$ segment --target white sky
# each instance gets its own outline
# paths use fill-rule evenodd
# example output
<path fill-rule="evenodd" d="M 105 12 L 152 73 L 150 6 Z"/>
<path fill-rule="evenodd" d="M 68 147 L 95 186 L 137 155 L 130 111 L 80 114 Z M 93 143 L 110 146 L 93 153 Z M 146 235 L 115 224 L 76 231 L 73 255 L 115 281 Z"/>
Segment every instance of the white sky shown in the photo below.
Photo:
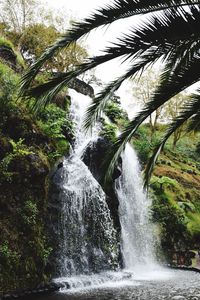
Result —
<path fill-rule="evenodd" d="M 103 49 L 109 42 L 114 40 L 115 37 L 119 37 L 120 33 L 123 31 L 127 32 L 133 23 L 137 22 L 137 17 L 135 17 L 119 21 L 118 21 L 113 24 L 105 29 L 95 30 L 84 41 L 91 55 L 95 54 L 99 54 L 101 49 Z M 107 4 L 111 4 L 112 0 L 54 0 L 41 0 L 46 2 L 49 7 L 57 9 L 65 10 L 67 14 L 78 20 L 88 16 L 92 12 L 96 9 L 103 6 Z M 124 72 L 125 67 L 116 62 L 107 63 L 101 66 L 96 69 L 96 74 L 102 81 L 106 83 L 114 79 Z M 132 94 L 130 91 L 130 84 L 126 83 L 123 84 L 118 93 L 122 100 L 122 103 L 127 110 L 129 103 L 134 101 Z"/>

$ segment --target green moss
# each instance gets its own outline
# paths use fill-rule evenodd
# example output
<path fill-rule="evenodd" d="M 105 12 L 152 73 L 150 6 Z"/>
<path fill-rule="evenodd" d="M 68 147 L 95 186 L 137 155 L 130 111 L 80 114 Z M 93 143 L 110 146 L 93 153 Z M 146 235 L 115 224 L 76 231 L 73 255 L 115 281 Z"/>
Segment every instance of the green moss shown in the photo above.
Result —
<path fill-rule="evenodd" d="M 70 150 L 70 143 L 65 139 L 61 139 L 56 142 L 56 143 L 58 151 L 58 155 L 60 156 L 61 155 L 63 156 L 68 154 Z"/>
<path fill-rule="evenodd" d="M 7 39 L 3 37 L 0 37 L 0 46 L 4 46 L 9 47 L 9 48 L 14 49 L 14 46 L 12 42 Z"/>
<path fill-rule="evenodd" d="M 169 198 L 170 198 L 168 194 L 163 194 L 158 197 L 154 198 L 152 209 L 152 215 L 153 221 L 159 224 L 161 231 L 161 243 L 164 250 L 166 251 L 170 249 L 179 248 L 186 243 L 187 239 L 187 218 L 185 214 L 183 209 L 182 209 L 177 205 L 172 202 Z"/>
<path fill-rule="evenodd" d="M 200 213 L 195 213 L 190 212 L 187 216 L 188 216 L 188 222 L 187 226 L 188 230 L 192 236 L 199 236 L 200 234 Z"/>
<path fill-rule="evenodd" d="M 68 153 L 70 146 L 69 140 L 73 138 L 73 127 L 69 118 L 65 118 L 68 112 L 54 104 L 49 105 L 45 111 L 38 116 L 33 115 L 28 106 L 24 101 L 16 101 L 19 81 L 19 76 L 11 69 L 6 65 L 0 62 L 0 156 L 0 206 L 2 211 L 0 221 L 1 234 L 0 235 L 0 259 L 1 263 L 0 278 L 0 291 L 5 291 L 23 288 L 33 288 L 39 283 L 48 281 L 50 277 L 50 272 L 48 266 L 48 259 L 54 245 L 49 244 L 45 224 L 48 194 L 48 177 L 50 169 L 50 163 L 53 164 L 60 157 Z"/>

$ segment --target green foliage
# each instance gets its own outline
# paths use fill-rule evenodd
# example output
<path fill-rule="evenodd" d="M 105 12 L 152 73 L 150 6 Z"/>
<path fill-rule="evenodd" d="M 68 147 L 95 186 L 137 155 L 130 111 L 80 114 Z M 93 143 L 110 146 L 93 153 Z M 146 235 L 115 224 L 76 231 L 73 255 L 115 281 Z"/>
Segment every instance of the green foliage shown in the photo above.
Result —
<path fill-rule="evenodd" d="M 67 116 L 67 112 L 63 110 L 54 104 L 49 104 L 44 111 L 40 112 L 38 116 L 40 126 L 43 130 L 47 136 L 57 139 L 62 139 L 65 137 L 63 133 L 64 128 L 65 129 L 69 129 L 69 127 L 72 131 L 72 124 L 70 120 Z"/>
<path fill-rule="evenodd" d="M 14 99 L 15 99 L 18 89 L 19 81 L 19 76 L 15 74 L 13 70 L 6 65 L 0 62 L 0 106 L 10 105 L 9 104 L 9 102 Z"/>
<path fill-rule="evenodd" d="M 160 177 L 153 176 L 151 180 L 151 185 L 154 186 L 156 185 L 157 186 L 161 189 L 163 190 L 164 188 L 168 188 L 172 189 L 174 188 L 178 188 L 178 182 L 174 179 L 172 179 L 166 176 L 163 176 L 159 178 Z"/>
<path fill-rule="evenodd" d="M 188 222 L 187 227 L 192 236 L 199 236 L 200 234 L 200 213 L 193 213 L 191 211 L 188 215 Z"/>
<path fill-rule="evenodd" d="M 168 249 L 174 249 L 174 247 L 181 247 L 182 244 L 184 244 L 187 238 L 187 218 L 183 210 L 179 207 L 171 202 L 168 195 L 164 194 L 160 194 L 159 197 L 154 198 L 152 208 L 152 217 L 154 222 L 158 222 L 161 228 L 161 241 L 163 249 L 167 250 Z"/>
<path fill-rule="evenodd" d="M 151 154 L 152 148 L 152 142 L 150 137 L 150 133 L 147 126 L 141 126 L 138 131 L 138 134 L 136 138 L 134 140 L 133 138 L 133 143 L 134 147 L 137 152 L 139 159 L 142 164 L 146 164 Z"/>
<path fill-rule="evenodd" d="M 32 226 L 36 225 L 37 217 L 39 212 L 37 206 L 33 201 L 29 200 L 28 199 L 25 203 L 24 207 L 21 212 L 21 215 L 23 219 L 25 225 Z"/>
<path fill-rule="evenodd" d="M 193 204 L 190 202 L 180 202 L 180 201 L 176 204 L 178 204 L 180 208 L 187 212 L 190 211 L 194 212 L 196 208 L 195 208 L 194 204 Z"/>
<path fill-rule="evenodd" d="M 56 105 L 54 104 L 51 104 L 47 105 L 46 109 L 40 112 L 38 116 L 38 124 L 39 126 L 42 130 L 49 138 L 54 140 L 55 144 L 56 144 L 57 152 L 53 153 L 53 157 L 55 158 L 60 156 L 65 155 L 69 152 L 70 145 L 69 144 L 69 139 L 73 139 L 74 134 L 73 129 L 73 125 L 71 120 L 69 117 L 69 112 L 67 112 Z M 52 155 L 50 155 L 51 157 L 52 159 Z"/>
<path fill-rule="evenodd" d="M 58 157 L 67 155 L 69 153 L 70 149 L 70 143 L 65 139 L 61 139 L 59 140 L 58 140 L 56 144 L 57 148 L 57 153 L 54 154 L 54 158 L 56 158 L 56 156 Z"/>
<path fill-rule="evenodd" d="M 10 142 L 12 146 L 13 150 L 13 154 L 15 155 L 24 156 L 29 155 L 35 153 L 31 151 L 29 147 L 28 148 L 26 144 L 24 144 L 24 139 L 22 139 L 20 138 L 17 142 L 11 139 Z"/>
<path fill-rule="evenodd" d="M 115 141 L 118 128 L 116 125 L 112 124 L 111 124 L 104 122 L 103 125 L 102 129 L 100 133 L 100 137 L 101 136 L 105 138 L 109 141 L 113 142 Z"/>
<path fill-rule="evenodd" d="M 127 114 L 126 113 L 121 107 L 119 103 L 114 102 L 110 100 L 107 104 L 104 110 L 104 111 L 106 115 L 112 122 L 116 124 L 117 123 L 121 120 L 127 120 L 128 118 Z"/>
<path fill-rule="evenodd" d="M 9 40 L 1 36 L 0 37 L 0 47 L 3 46 L 7 47 L 11 49 L 12 49 L 12 50 L 16 56 L 17 62 L 19 65 L 20 66 L 24 68 L 25 68 L 25 63 L 21 54 L 17 51 L 16 51 L 14 46 L 12 42 Z"/>
<path fill-rule="evenodd" d="M 9 171 L 9 167 L 11 163 L 14 159 L 29 155 L 33 153 L 29 147 L 25 144 L 23 142 L 25 141 L 22 139 L 18 140 L 20 141 L 15 142 L 14 140 L 10 139 L 10 141 L 9 141 L 12 146 L 12 152 L 9 152 L 0 162 L 0 171 L 1 177 L 0 181 L 3 180 L 5 180 L 9 182 L 12 182 L 12 178 L 15 174 Z"/>
<path fill-rule="evenodd" d="M 5 242 L 1 245 L 0 246 L 0 260 L 2 264 L 7 266 L 7 268 L 11 269 L 14 273 L 16 265 L 20 264 L 19 263 L 20 255 L 17 251 L 12 250 L 9 246 L 9 242 L 7 241 L 3 241 Z"/>
<path fill-rule="evenodd" d="M 7 39 L 3 37 L 0 37 L 0 46 L 4 46 L 9 47 L 9 48 L 14 49 L 14 46 L 12 42 Z"/>
<path fill-rule="evenodd" d="M 198 155 L 199 157 L 200 155 L 200 144 L 199 142 L 196 146 L 196 150 L 195 151 Z"/>

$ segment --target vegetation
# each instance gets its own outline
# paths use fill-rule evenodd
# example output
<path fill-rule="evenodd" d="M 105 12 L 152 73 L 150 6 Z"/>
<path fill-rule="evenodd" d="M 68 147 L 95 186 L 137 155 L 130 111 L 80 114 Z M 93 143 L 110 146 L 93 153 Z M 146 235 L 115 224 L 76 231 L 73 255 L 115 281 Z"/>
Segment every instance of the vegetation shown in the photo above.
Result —
<path fill-rule="evenodd" d="M 21 288 L 30 286 L 42 280 L 47 280 L 47 272 L 44 271 L 47 261 L 49 249 L 47 238 L 45 234 L 43 218 L 45 211 L 45 202 L 47 197 L 46 190 L 48 182 L 46 181 L 49 168 L 49 163 L 47 153 L 45 148 L 48 144 L 53 153 L 56 151 L 55 147 L 37 125 L 28 109 L 21 102 L 17 101 L 17 93 L 20 76 L 14 72 L 9 66 L 2 62 L 0 65 L 0 112 L 1 117 L 0 124 L 0 205 L 1 208 L 0 219 L 1 236 L 0 239 L 0 260 L 1 264 L 0 277 L 0 291 L 4 290 Z"/>
<path fill-rule="evenodd" d="M 128 141 L 134 144 L 143 168 L 147 167 L 146 182 L 148 181 L 159 152 L 166 146 L 159 158 L 149 185 L 152 198 L 152 219 L 160 227 L 162 248 L 167 253 L 182 249 L 200 248 L 200 158 L 199 127 L 200 105 L 198 91 L 191 96 L 180 92 L 199 80 L 199 33 L 197 29 L 199 25 L 199 7 L 200 1 L 158 1 L 152 5 L 141 1 L 117 0 L 105 9 L 100 9 L 92 16 L 80 23 L 73 23 L 72 29 L 64 35 L 59 22 L 50 14 L 51 23 L 42 24 L 39 19 L 34 21 L 33 16 L 37 2 L 33 0 L 17 1 L 3 0 L 5 16 L 0 25 L 0 47 L 9 51 L 9 58 L 0 56 L 0 212 L 0 259 L 1 263 L 0 278 L 0 291 L 34 286 L 41 282 L 47 282 L 51 276 L 49 256 L 53 250 L 45 226 L 49 186 L 48 175 L 57 160 L 68 153 L 74 141 L 73 125 L 69 115 L 70 99 L 67 95 L 67 85 L 71 79 L 107 61 L 121 56 L 132 59 L 129 71 L 106 86 L 95 99 L 88 111 L 85 123 L 87 128 L 100 118 L 102 126 L 100 135 L 109 141 L 112 146 L 109 159 L 108 174 L 112 173 L 115 164 Z M 116 20 L 138 14 L 145 14 L 151 12 L 151 17 L 145 19 L 144 23 L 105 51 L 104 55 L 92 58 L 83 63 L 87 53 L 84 47 L 77 43 L 78 39 L 94 28 L 112 23 Z M 161 57 L 164 61 L 159 82 L 156 87 L 150 87 L 146 96 L 141 86 L 144 82 L 141 77 L 139 94 L 145 96 L 144 107 L 134 120 L 129 122 L 127 115 L 120 106 L 120 102 L 114 93 L 126 79 L 137 74 Z M 29 97 L 27 102 L 18 95 L 19 84 L 22 68 L 32 64 L 24 76 L 21 89 L 21 96 Z M 175 118 L 171 125 L 159 122 L 163 108 L 168 114 L 168 118 Z M 20 13 L 14 19 L 10 17 L 16 10 Z M 45 51 L 48 45 L 54 43 L 57 38 L 61 39 Z M 21 18 L 28 9 L 29 13 L 25 19 Z M 102 111 L 107 117 L 102 121 Z M 151 122 L 142 124 L 149 117 Z M 155 121 L 150 118 L 155 113 Z M 118 137 L 118 130 L 123 133 Z M 20 9 L 15 8 L 20 3 Z M 172 98 L 172 102 L 167 101 Z"/>
<path fill-rule="evenodd" d="M 176 251 L 184 251 L 190 249 L 195 249 L 199 247 L 199 241 L 198 222 L 200 214 L 200 160 L 195 146 L 198 145 L 199 135 L 187 134 L 178 142 L 177 147 L 173 150 L 173 136 L 169 139 L 163 152 L 159 158 L 150 182 L 149 193 L 152 200 L 152 216 L 153 220 L 160 228 L 161 245 L 171 264 L 171 255 Z M 142 125 L 136 138 L 132 140 L 134 146 L 138 151 L 139 157 L 144 169 L 155 146 L 156 141 L 165 129 L 165 125 L 157 127 L 156 135 L 152 141 L 150 135 L 151 129 L 149 124 Z"/>
<path fill-rule="evenodd" d="M 73 127 L 69 115 L 70 99 L 67 95 L 67 89 L 65 89 L 65 94 L 61 94 L 55 99 L 54 103 L 47 105 L 46 110 L 36 115 L 32 109 L 34 102 L 33 98 L 25 104 L 18 96 L 19 83 L 22 69 L 21 66 L 26 64 L 22 57 L 18 60 L 19 54 L 12 42 L 7 39 L 2 37 L 0 40 L 0 48 L 4 50 L 0 55 L 0 175 L 0 226 L 1 230 L 0 241 L 0 291 L 16 290 L 22 288 L 32 288 L 42 282 L 47 282 L 51 275 L 49 265 L 49 257 L 53 249 L 48 236 L 48 232 L 45 224 L 45 220 L 47 213 L 47 206 L 49 182 L 48 176 L 51 168 L 59 158 L 69 153 L 70 145 L 73 141 Z M 38 79 L 42 81 L 44 77 L 42 76 Z"/>

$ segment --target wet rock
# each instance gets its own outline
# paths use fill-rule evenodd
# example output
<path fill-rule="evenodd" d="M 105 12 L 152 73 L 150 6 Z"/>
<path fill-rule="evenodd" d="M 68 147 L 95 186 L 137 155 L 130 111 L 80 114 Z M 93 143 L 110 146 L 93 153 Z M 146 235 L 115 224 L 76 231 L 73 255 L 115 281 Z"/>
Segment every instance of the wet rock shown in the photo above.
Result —
<path fill-rule="evenodd" d="M 95 178 L 101 185 L 102 183 L 102 176 L 104 171 L 103 166 L 103 164 L 105 160 L 105 155 L 111 146 L 111 144 L 107 139 L 100 137 L 99 136 L 98 140 L 93 143 L 90 143 L 84 153 L 83 156 L 82 160 L 88 167 Z M 121 159 L 120 159 L 117 167 L 115 168 L 113 176 L 113 180 L 117 179 L 121 174 L 121 167 L 122 163 Z"/>
<path fill-rule="evenodd" d="M 190 170 L 190 169 L 186 171 L 188 174 L 193 174 L 193 170 Z"/>
<path fill-rule="evenodd" d="M 103 163 L 105 159 L 105 154 L 108 150 L 111 145 L 109 141 L 107 139 L 100 137 L 95 143 L 91 143 L 87 148 L 84 153 L 83 157 L 83 161 L 88 167 L 95 178 L 102 186 L 107 196 L 106 200 L 111 213 L 111 214 L 114 224 L 115 229 L 119 232 L 120 232 L 120 223 L 118 213 L 118 208 L 119 204 L 117 196 L 115 190 L 114 185 L 114 181 L 121 175 L 122 169 L 122 161 L 120 157 L 118 165 L 115 169 L 113 175 L 112 181 L 109 185 L 105 187 L 102 182 L 103 168 Z"/>
<path fill-rule="evenodd" d="M 68 83 L 68 87 L 71 88 L 84 95 L 86 95 L 90 97 L 94 97 L 94 91 L 92 87 L 88 84 L 81 80 L 77 78 L 76 78 L 72 80 Z"/>
<path fill-rule="evenodd" d="M 83 81 L 77 78 L 75 78 L 70 81 L 69 81 L 67 85 L 69 89 L 70 88 L 73 89 L 79 93 L 80 93 L 87 96 L 92 97 L 90 98 L 94 97 L 94 90 L 91 85 L 90 85 Z M 59 77 L 62 76 L 63 73 L 59 72 L 55 72 L 54 75 L 55 77 Z"/>
<path fill-rule="evenodd" d="M 17 61 L 17 57 L 13 50 L 8 46 L 4 45 L 2 46 L 0 46 L 0 58 L 4 60 L 12 69 L 16 70 Z"/>
<path fill-rule="evenodd" d="M 4 158 L 5 157 L 7 153 L 12 151 L 12 146 L 9 141 L 9 139 L 3 136 L 0 136 L 0 160 Z"/>

